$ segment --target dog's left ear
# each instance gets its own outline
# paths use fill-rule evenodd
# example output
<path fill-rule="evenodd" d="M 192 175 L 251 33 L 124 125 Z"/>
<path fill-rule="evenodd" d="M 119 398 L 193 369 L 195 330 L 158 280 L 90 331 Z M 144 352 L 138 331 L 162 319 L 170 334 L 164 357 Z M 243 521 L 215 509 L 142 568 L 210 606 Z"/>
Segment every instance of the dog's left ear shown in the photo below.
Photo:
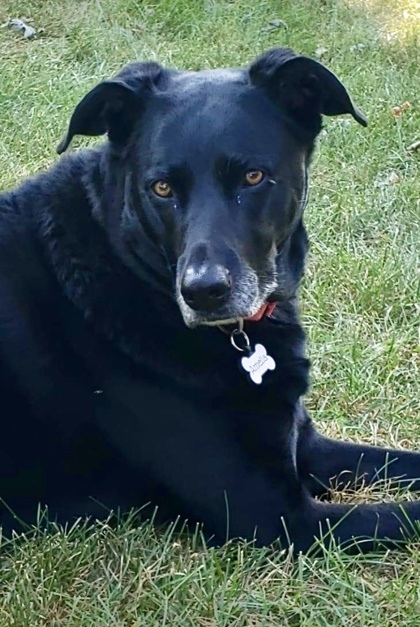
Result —
<path fill-rule="evenodd" d="M 348 93 L 343 85 L 335 75 L 319 62 L 303 56 L 299 56 L 290 49 L 284 48 L 279 48 L 267 52 L 257 59 L 250 67 L 249 71 L 251 83 L 266 89 L 285 111 L 289 116 L 316 134 L 321 129 L 321 115 L 333 116 L 344 114 L 351 114 L 355 120 L 363 126 L 367 127 L 367 120 L 358 108 L 354 106 Z"/>
<path fill-rule="evenodd" d="M 67 149 L 75 135 L 98 136 L 107 133 L 110 141 L 118 145 L 123 145 L 130 135 L 139 116 L 145 99 L 163 75 L 163 68 L 155 63 L 133 63 L 128 65 L 113 79 L 102 82 L 92 89 L 77 105 L 72 115 L 68 129 L 57 148 L 57 152 L 61 154 Z"/>

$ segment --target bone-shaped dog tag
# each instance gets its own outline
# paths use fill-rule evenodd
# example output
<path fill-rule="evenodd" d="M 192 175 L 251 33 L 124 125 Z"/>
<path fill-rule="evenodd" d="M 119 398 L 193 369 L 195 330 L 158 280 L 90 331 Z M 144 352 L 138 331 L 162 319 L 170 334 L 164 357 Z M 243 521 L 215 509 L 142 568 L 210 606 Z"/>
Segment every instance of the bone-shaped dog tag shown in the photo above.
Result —
<path fill-rule="evenodd" d="M 252 382 L 258 385 L 261 384 L 263 376 L 265 375 L 268 370 L 273 371 L 276 367 L 274 359 L 268 355 L 265 346 L 256 343 L 254 351 L 247 357 L 241 357 L 241 366 L 248 374 Z"/>

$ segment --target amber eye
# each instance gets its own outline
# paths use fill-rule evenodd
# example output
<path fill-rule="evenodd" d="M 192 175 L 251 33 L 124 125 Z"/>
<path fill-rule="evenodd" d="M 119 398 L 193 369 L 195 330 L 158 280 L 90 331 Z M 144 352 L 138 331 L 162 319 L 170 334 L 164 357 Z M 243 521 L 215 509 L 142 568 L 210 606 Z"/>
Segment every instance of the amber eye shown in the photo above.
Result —
<path fill-rule="evenodd" d="M 262 182 L 264 178 L 264 173 L 260 170 L 251 170 L 246 173 L 245 178 L 247 184 L 251 186 L 255 186 Z"/>
<path fill-rule="evenodd" d="M 158 196 L 162 198 L 167 198 L 171 196 L 172 196 L 172 190 L 170 185 L 164 180 L 159 180 L 153 184 L 152 187 L 153 192 Z"/>

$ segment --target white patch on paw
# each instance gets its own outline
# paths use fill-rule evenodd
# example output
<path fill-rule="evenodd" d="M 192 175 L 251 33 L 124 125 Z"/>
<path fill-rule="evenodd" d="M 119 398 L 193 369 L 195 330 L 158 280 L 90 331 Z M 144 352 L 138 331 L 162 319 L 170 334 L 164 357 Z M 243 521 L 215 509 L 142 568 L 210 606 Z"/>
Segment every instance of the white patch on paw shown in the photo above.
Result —
<path fill-rule="evenodd" d="M 241 362 L 242 368 L 249 373 L 250 379 L 257 385 L 261 384 L 264 375 L 268 370 L 273 371 L 276 367 L 274 359 L 266 354 L 267 352 L 264 346 L 256 343 L 254 351 L 249 357 L 242 357 Z"/>

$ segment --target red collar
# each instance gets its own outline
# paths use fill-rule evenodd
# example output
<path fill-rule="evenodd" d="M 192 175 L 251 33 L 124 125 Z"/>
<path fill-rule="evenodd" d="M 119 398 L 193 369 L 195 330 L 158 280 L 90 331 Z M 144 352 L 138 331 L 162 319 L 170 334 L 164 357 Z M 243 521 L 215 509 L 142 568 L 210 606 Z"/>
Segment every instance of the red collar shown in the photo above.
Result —
<path fill-rule="evenodd" d="M 259 321 L 264 317 L 270 317 L 274 310 L 277 304 L 278 303 L 272 302 L 266 302 L 253 316 L 245 317 L 244 320 L 249 321 L 257 322 Z"/>
<path fill-rule="evenodd" d="M 277 303 L 275 302 L 267 302 L 252 316 L 247 317 L 242 320 L 256 322 L 261 321 L 265 317 L 270 317 L 276 307 Z M 217 325 L 217 328 L 226 334 L 230 334 L 232 331 L 232 324 L 227 325 Z"/>

